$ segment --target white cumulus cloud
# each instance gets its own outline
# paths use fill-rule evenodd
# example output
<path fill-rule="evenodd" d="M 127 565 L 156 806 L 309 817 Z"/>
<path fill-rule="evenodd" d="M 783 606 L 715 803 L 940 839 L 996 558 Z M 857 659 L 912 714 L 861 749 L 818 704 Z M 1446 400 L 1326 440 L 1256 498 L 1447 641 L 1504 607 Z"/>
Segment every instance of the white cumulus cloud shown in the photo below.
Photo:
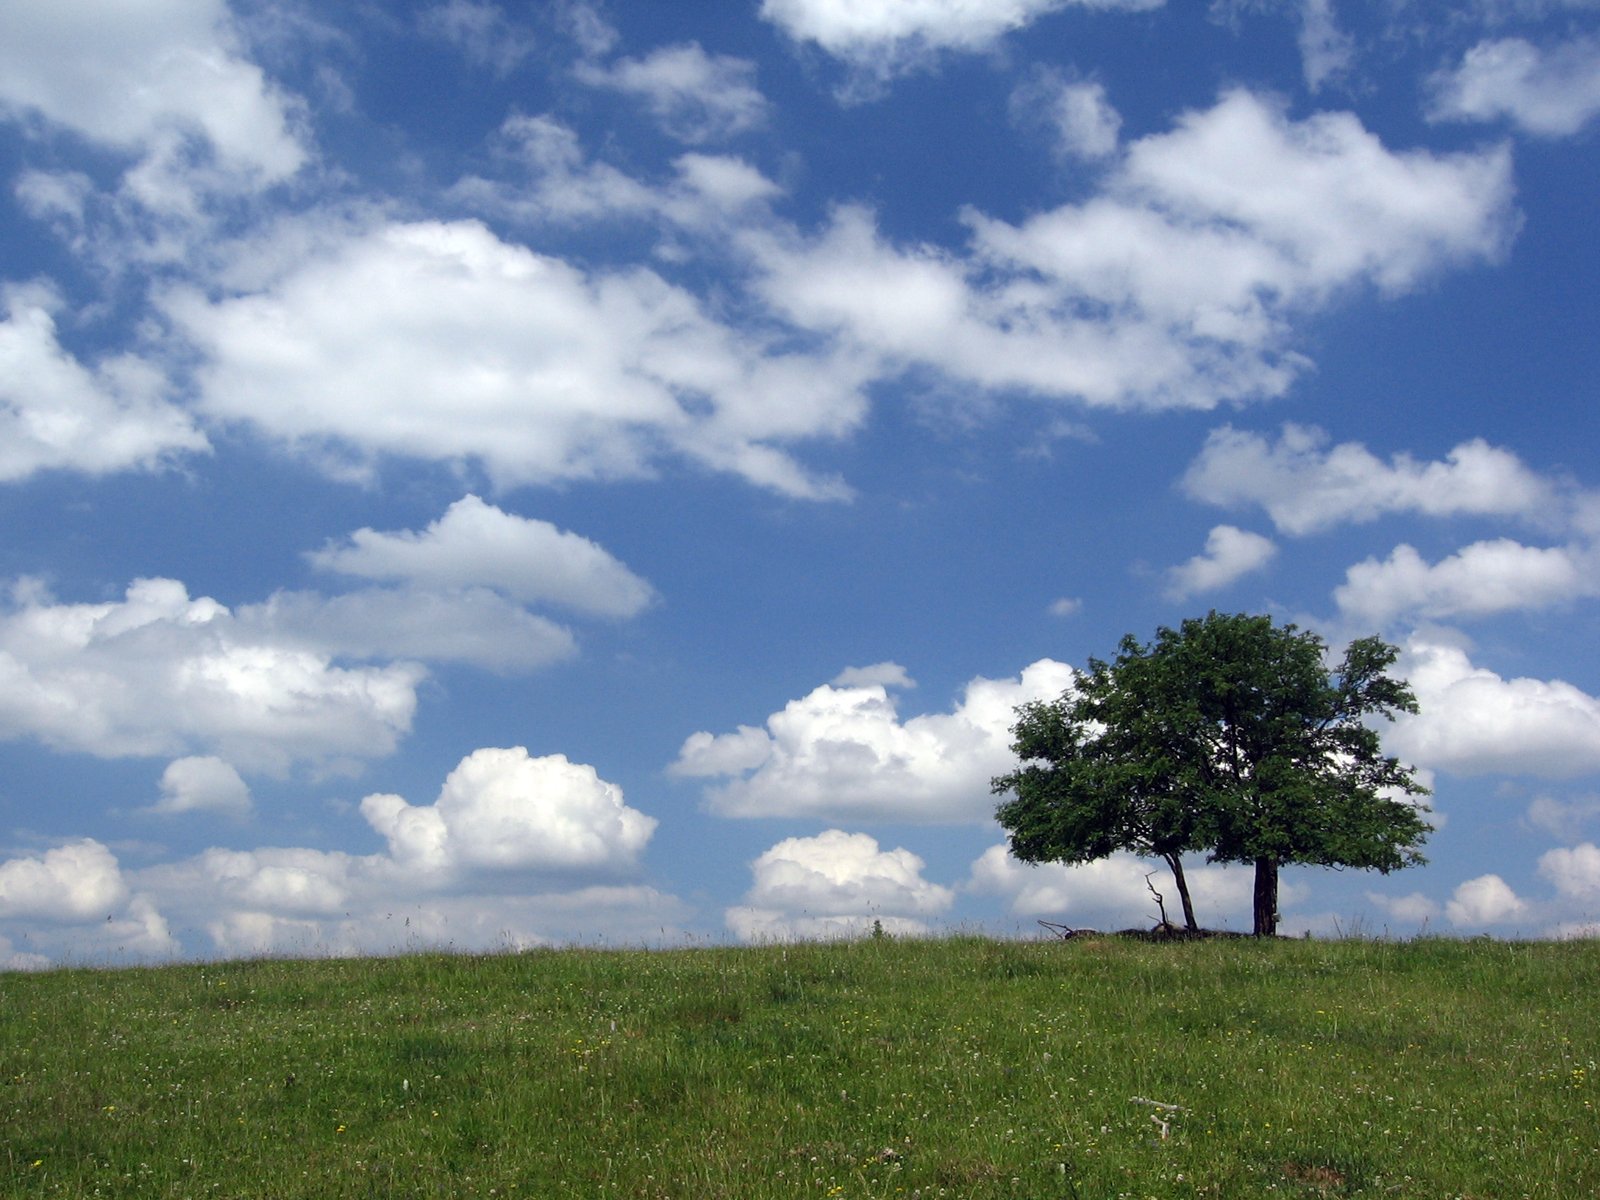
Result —
<path fill-rule="evenodd" d="M 896 702 L 881 683 L 852 686 L 824 685 L 767 718 L 765 728 L 742 726 L 732 734 L 696 733 L 686 740 L 671 770 L 682 776 L 733 777 L 706 790 L 711 811 L 732 817 L 802 816 L 831 821 L 977 822 L 993 816 L 989 780 L 1014 765 L 1010 744 L 1016 706 L 1026 701 L 1057 698 L 1071 683 L 1073 670 L 1048 658 L 1030 665 L 1016 679 L 972 679 L 951 711 L 899 719 Z"/>
<path fill-rule="evenodd" d="M 210 445 L 189 414 L 168 399 L 169 384 L 159 369 L 132 355 L 115 356 L 88 367 L 61 346 L 48 295 L 17 288 L 4 298 L 7 315 L 0 322 L 0 481 L 17 482 L 52 468 L 94 474 L 158 467 L 183 454 L 207 451 Z"/>
<path fill-rule="evenodd" d="M 1527 912 L 1528 906 L 1498 874 L 1487 874 L 1464 882 L 1457 887 L 1445 908 L 1448 919 L 1456 926 L 1478 926 L 1503 924 Z"/>
<path fill-rule="evenodd" d="M 191 598 L 181 581 L 161 579 L 136 580 L 119 602 L 60 604 L 35 586 L 19 586 L 0 612 L 0 738 L 32 737 L 56 748 L 106 757 L 185 755 L 208 751 L 240 766 L 281 772 L 294 762 L 325 763 L 387 755 L 409 729 L 423 669 L 411 663 L 339 668 L 327 656 L 257 632 L 212 598 Z"/>
<path fill-rule="evenodd" d="M 1370 558 L 1348 569 L 1345 582 L 1336 589 L 1333 597 L 1344 615 L 1383 627 L 1401 614 L 1433 618 L 1488 615 L 1515 610 L 1546 608 L 1600 593 L 1600 565 L 1590 561 L 1594 556 L 1563 547 L 1532 547 L 1504 538 L 1472 544 L 1436 564 L 1430 564 L 1410 545 L 1400 545 L 1383 562 Z"/>
<path fill-rule="evenodd" d="M 919 63 L 937 51 L 981 52 L 1009 32 L 1019 29 L 1052 12 L 1073 5 L 1095 9 L 1143 10 L 1161 6 L 1164 0 L 958 0 L 802 0 L 764 0 L 759 13 L 797 41 L 814 42 L 830 54 L 885 76 Z"/>
<path fill-rule="evenodd" d="M 1248 574 L 1264 569 L 1276 553 L 1276 546 L 1266 537 L 1228 525 L 1220 525 L 1210 531 L 1203 553 L 1168 571 L 1166 594 L 1171 598 L 1180 600 L 1222 588 Z"/>
<path fill-rule="evenodd" d="M 1013 118 L 1026 125 L 1042 125 L 1053 137 L 1057 151 L 1064 156 L 1092 160 L 1108 158 L 1118 149 L 1121 118 L 1109 101 L 1104 86 L 1098 82 L 1071 78 L 1056 70 L 1041 70 L 1012 93 L 1010 107 Z"/>
<path fill-rule="evenodd" d="M 436 947 L 504 949 L 609 935 L 635 943 L 681 939 L 689 910 L 676 896 L 630 881 L 657 821 L 624 804 L 622 792 L 591 768 L 559 756 L 531 757 L 524 748 L 488 749 L 469 753 L 450 774 L 433 804 L 414 806 L 398 795 L 375 793 L 361 801 L 360 814 L 385 843 L 382 851 L 366 854 L 294 846 L 239 849 L 216 847 L 184 859 L 144 868 L 129 878 L 138 893 L 126 908 L 129 921 L 139 900 L 181 928 L 202 930 L 217 953 L 356 954 Z M 178 951 L 147 938 L 124 948 L 159 957 Z"/>
<path fill-rule="evenodd" d="M 725 917 L 728 927 L 745 941 L 780 940 L 798 937 L 860 935 L 877 922 L 889 933 L 923 932 L 928 918 L 946 912 L 954 901 L 954 891 L 923 879 L 924 860 L 904 848 L 883 850 L 871 836 L 832 829 L 816 836 L 785 839 L 765 852 L 752 863 L 753 882 L 743 905 L 730 908 Z"/>
<path fill-rule="evenodd" d="M 248 814 L 253 806 L 248 786 L 232 765 L 215 756 L 191 756 L 172 761 L 164 771 L 160 782 L 161 798 L 147 811 L 164 815 L 203 811 L 239 816 Z"/>
<path fill-rule="evenodd" d="M 361 801 L 362 816 L 385 838 L 396 863 L 432 874 L 451 875 L 464 870 L 617 870 L 633 866 L 654 831 L 656 820 L 625 805 L 621 788 L 600 778 L 592 766 L 570 762 L 562 755 L 531 757 L 524 747 L 479 749 L 461 761 L 448 777 L 434 805 L 414 806 L 395 794 L 371 794 Z"/>
<path fill-rule="evenodd" d="M 101 919 L 128 900 L 128 889 L 115 856 L 101 842 L 86 838 L 44 852 L 38 856 L 23 856 L 0 862 L 0 916 L 60 921 Z"/>
<path fill-rule="evenodd" d="M 1473 665 L 1463 648 L 1420 633 L 1407 640 L 1395 671 L 1412 685 L 1421 709 L 1420 715 L 1400 715 L 1385 740 L 1401 758 L 1434 769 L 1461 774 L 1511 774 L 1563 778 L 1600 770 L 1600 701 L 1565 681 L 1524 678 L 1505 679 L 1491 670 Z"/>
<path fill-rule="evenodd" d="M 1469 50 L 1455 69 L 1436 76 L 1430 115 L 1434 120 L 1490 121 L 1505 118 L 1530 134 L 1552 138 L 1577 134 L 1600 110 L 1600 38 L 1580 38 L 1549 48 L 1540 48 L 1520 38 L 1485 40 Z"/>
<path fill-rule="evenodd" d="M 248 187 L 274 183 L 297 172 L 310 155 L 296 127 L 296 106 L 242 52 L 225 0 L 151 0 L 134 6 L 115 0 L 82 0 L 67 5 L 48 0 L 11 0 L 0 9 L 0 115 L 35 116 L 105 145 L 140 156 L 128 179 L 133 190 L 154 208 L 187 203 L 197 170 L 185 148 L 194 141 L 209 149 L 216 169 L 203 172 L 210 182 Z"/>
<path fill-rule="evenodd" d="M 965 385 L 1079 400 L 1099 406 L 1209 408 L 1221 402 L 1281 395 L 1307 363 L 1291 346 L 1292 321 L 1356 286 L 1401 293 L 1445 267 L 1499 255 L 1511 231 L 1509 155 L 1502 149 L 1455 155 L 1390 151 L 1351 114 L 1325 113 L 1292 122 L 1277 104 L 1247 92 L 1233 90 L 1210 109 L 1185 114 L 1174 129 L 1129 143 L 1097 196 L 1013 224 L 970 210 L 964 215 L 972 236 L 967 252 L 893 244 L 880 235 L 873 214 L 858 206 L 840 206 L 820 233 L 807 239 L 771 229 L 746 235 L 761 297 L 782 317 L 879 361 L 882 373 L 930 367 Z"/>
<path fill-rule="evenodd" d="M 450 588 L 489 586 L 526 603 L 545 602 L 592 614 L 623 617 L 637 615 L 653 598 L 652 588 L 596 543 L 543 521 L 513 515 L 470 494 L 450 506 L 444 515 L 421 531 L 380 532 L 366 527 L 307 556 L 320 568 L 363 578 Z"/>
<path fill-rule="evenodd" d="M 1540 857 L 1538 864 L 1538 873 L 1550 882 L 1563 897 L 1581 899 L 1600 897 L 1600 848 L 1590 841 L 1574 847 L 1553 849 Z"/>
<path fill-rule="evenodd" d="M 1359 443 L 1348 442 L 1329 447 L 1326 433 L 1314 427 L 1285 424 L 1277 441 L 1228 426 L 1213 431 L 1183 479 L 1183 490 L 1196 499 L 1227 508 L 1261 507 L 1281 532 L 1299 536 L 1348 522 L 1367 522 L 1389 513 L 1415 513 L 1428 516 L 1493 515 L 1543 521 L 1566 506 L 1563 486 L 1530 470 L 1515 454 L 1475 438 L 1452 449 L 1442 461 L 1423 462 L 1399 453 L 1386 462 Z"/>
<path fill-rule="evenodd" d="M 696 298 L 643 267 L 596 275 L 501 240 L 478 222 L 418 222 L 358 230 L 300 229 L 268 240 L 252 258 L 253 287 L 214 299 L 189 288 L 167 294 L 165 309 L 204 355 L 198 374 L 203 408 L 220 419 L 246 421 L 292 445 L 325 454 L 345 471 L 363 471 L 379 453 L 482 464 L 499 485 L 648 476 L 662 457 L 680 455 L 788 494 L 818 498 L 841 495 L 839 484 L 809 475 L 782 447 L 796 440 L 841 435 L 856 426 L 864 411 L 859 376 L 831 361 L 771 351 L 707 317 Z M 308 238 L 318 251 L 306 254 L 298 242 Z"/>

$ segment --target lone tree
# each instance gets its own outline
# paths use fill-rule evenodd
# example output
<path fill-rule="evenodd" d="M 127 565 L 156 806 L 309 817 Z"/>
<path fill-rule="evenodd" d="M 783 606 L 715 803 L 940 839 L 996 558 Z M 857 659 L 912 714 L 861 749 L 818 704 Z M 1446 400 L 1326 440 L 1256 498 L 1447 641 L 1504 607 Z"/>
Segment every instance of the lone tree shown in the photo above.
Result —
<path fill-rule="evenodd" d="M 1013 793 L 996 814 L 1011 836 L 1012 853 L 1024 861 L 1089 862 L 1121 850 L 1162 858 L 1173 872 L 1189 930 L 1197 929 L 1180 855 L 1205 850 L 1212 861 L 1255 864 L 1254 933 L 1271 937 L 1277 930 L 1279 868 L 1296 863 L 1390 871 L 1425 861 L 1417 849 L 1430 831 L 1423 806 L 1399 797 L 1427 795 L 1411 768 L 1382 753 L 1378 734 L 1365 718 L 1418 710 L 1407 683 L 1386 674 L 1398 651 L 1374 636 L 1355 640 L 1331 670 L 1322 638 L 1291 625 L 1276 628 L 1269 617 L 1215 613 L 1161 630 L 1147 646 L 1125 636 L 1114 663 L 1092 659 L 1073 687 L 1056 700 L 1020 705 L 1013 748 L 1021 763 L 1015 771 L 992 780 L 995 794 Z"/>

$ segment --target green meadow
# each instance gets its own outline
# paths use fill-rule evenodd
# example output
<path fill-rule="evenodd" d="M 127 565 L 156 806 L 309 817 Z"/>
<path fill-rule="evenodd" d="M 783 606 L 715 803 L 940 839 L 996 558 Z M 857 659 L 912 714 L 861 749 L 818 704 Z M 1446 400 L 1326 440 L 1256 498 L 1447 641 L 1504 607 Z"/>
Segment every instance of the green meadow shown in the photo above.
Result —
<path fill-rule="evenodd" d="M 1600 1196 L 1600 942 L 1212 940 L 1164 944 L 1107 938 L 1028 942 L 957 938 L 652 951 L 567 949 L 479 956 L 424 954 L 388 959 L 261 961 L 0 975 L 0 1195 L 38 1197 L 935 1197 L 1561 1197 Z"/>

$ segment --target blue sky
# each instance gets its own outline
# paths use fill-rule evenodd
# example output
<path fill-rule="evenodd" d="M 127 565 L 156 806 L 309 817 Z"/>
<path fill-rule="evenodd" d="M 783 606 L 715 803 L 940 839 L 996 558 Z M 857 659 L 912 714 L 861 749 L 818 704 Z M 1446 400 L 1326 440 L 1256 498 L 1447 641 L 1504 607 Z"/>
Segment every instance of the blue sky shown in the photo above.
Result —
<path fill-rule="evenodd" d="M 1600 928 L 1600 405 L 1600 251 L 1591 228 L 1600 168 L 1600 6 L 1589 0 L 1484 0 L 1442 8 L 1398 0 L 996 0 L 312 4 L 287 0 L 11 0 L 0 21 L 0 964 L 16 967 L 252 954 L 753 940 L 862 930 L 1031 932 L 1040 918 L 1105 928 L 1152 920 L 1144 863 L 1027 867 L 1007 857 L 987 781 L 1006 769 L 1013 706 L 1060 693 L 1086 659 L 1208 609 L 1267 612 L 1340 641 L 1375 632 L 1394 642 L 1424 710 L 1386 735 L 1435 788 L 1431 865 L 1397 874 L 1287 870 L 1284 930 L 1566 936 Z M 1248 928 L 1250 873 L 1193 862 L 1201 921 Z"/>

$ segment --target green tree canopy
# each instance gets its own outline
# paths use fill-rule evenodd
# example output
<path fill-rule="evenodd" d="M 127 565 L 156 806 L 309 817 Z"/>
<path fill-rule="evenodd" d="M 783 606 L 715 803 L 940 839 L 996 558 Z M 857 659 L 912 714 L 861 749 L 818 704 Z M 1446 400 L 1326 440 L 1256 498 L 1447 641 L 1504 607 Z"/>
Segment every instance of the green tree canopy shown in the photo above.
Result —
<path fill-rule="evenodd" d="M 1212 861 L 1252 863 L 1255 868 L 1254 931 L 1270 935 L 1277 929 L 1278 868 L 1295 863 L 1389 871 L 1425 861 L 1417 850 L 1429 831 L 1422 806 L 1402 797 L 1426 795 L 1411 768 L 1382 753 L 1379 734 L 1367 718 L 1418 710 L 1408 685 L 1386 674 L 1398 651 L 1374 636 L 1355 640 L 1332 669 L 1321 637 L 1290 625 L 1275 627 L 1269 617 L 1213 613 L 1161 630 L 1149 645 L 1126 636 L 1113 663 L 1092 658 L 1071 689 L 1057 700 L 1022 705 L 1014 729 L 1018 769 L 993 781 L 994 792 L 1013 795 L 996 810 L 1019 860 L 1085 863 L 1121 850 L 1164 859 L 1174 874 L 1188 927 L 1197 927 L 1180 856 L 1206 850 Z"/>

